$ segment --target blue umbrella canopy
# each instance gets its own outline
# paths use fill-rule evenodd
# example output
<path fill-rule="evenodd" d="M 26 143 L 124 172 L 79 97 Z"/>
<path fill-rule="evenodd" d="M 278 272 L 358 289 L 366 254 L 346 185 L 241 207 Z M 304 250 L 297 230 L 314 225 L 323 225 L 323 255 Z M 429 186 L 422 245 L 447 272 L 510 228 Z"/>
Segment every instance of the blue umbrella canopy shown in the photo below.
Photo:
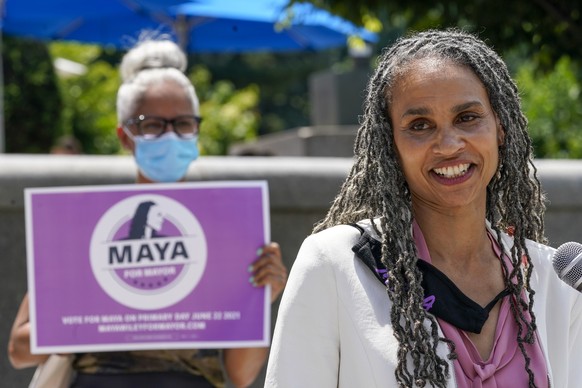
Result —
<path fill-rule="evenodd" d="M 52 40 L 69 40 L 115 46 L 124 50 L 133 44 L 141 31 L 150 30 L 171 34 L 187 52 L 242 52 L 265 51 L 314 51 L 345 45 L 349 36 L 358 36 L 369 43 L 377 40 L 376 36 L 368 31 L 308 3 L 298 3 L 288 7 L 287 0 L 94 0 L 5 0 L 2 22 L 2 29 L 5 34 Z"/>

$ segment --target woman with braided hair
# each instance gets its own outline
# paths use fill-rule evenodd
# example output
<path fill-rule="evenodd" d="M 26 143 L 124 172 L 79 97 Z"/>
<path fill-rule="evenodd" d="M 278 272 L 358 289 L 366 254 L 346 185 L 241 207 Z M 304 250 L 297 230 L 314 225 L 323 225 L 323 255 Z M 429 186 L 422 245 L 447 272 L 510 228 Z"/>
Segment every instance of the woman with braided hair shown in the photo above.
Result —
<path fill-rule="evenodd" d="M 431 30 L 402 38 L 383 53 L 368 86 L 363 119 L 356 139 L 354 164 L 326 218 L 315 227 L 314 234 L 305 240 L 294 264 L 281 303 L 268 367 L 266 387 L 579 387 L 582 382 L 582 301 L 579 294 L 558 279 L 551 266 L 552 248 L 544 245 L 544 199 L 536 174 L 526 119 L 521 111 L 519 94 L 501 58 L 479 38 L 459 30 Z"/>

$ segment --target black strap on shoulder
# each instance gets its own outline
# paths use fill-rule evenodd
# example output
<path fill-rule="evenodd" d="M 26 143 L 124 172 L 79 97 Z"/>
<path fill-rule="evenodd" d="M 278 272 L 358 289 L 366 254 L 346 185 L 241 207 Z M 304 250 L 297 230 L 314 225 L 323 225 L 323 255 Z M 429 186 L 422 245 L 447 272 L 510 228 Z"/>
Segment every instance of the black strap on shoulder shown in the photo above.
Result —
<path fill-rule="evenodd" d="M 360 226 L 354 223 L 349 225 L 359 230 L 361 235 L 359 240 L 352 248 L 352 250 L 360 259 L 372 272 L 376 277 L 384 286 L 387 278 L 387 269 L 381 261 L 381 245 L 379 241 L 375 239 Z"/>

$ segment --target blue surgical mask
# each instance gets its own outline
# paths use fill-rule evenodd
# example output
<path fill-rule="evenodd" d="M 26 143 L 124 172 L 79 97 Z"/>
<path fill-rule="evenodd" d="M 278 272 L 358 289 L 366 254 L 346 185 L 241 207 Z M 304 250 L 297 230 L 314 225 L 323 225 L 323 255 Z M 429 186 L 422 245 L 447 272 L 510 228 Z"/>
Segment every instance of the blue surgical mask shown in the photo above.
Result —
<path fill-rule="evenodd" d="M 130 135 L 135 144 L 135 148 L 134 153 L 137 164 L 142 174 L 147 178 L 156 182 L 176 182 L 185 176 L 191 162 L 197 159 L 199 152 L 197 144 L 197 136 L 185 139 L 179 137 L 173 132 L 167 132 L 161 136 L 153 139 L 146 140 L 140 136 Z"/>

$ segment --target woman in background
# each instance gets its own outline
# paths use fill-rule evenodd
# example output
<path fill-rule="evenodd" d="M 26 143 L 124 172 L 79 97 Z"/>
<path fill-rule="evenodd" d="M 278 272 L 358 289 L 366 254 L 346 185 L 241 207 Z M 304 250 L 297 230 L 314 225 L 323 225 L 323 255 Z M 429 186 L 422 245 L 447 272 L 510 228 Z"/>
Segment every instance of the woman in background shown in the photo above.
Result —
<path fill-rule="evenodd" d="M 197 142 L 200 122 L 200 106 L 194 87 L 183 72 L 186 68 L 186 57 L 176 44 L 168 40 L 146 40 L 137 45 L 124 56 L 120 69 L 123 82 L 118 91 L 117 103 L 118 123 L 117 134 L 123 147 L 132 152 L 138 168 L 137 183 L 172 182 L 183 181 L 189 166 L 198 156 Z M 255 379 L 266 361 L 269 348 L 234 348 L 230 349 L 190 349 L 85 353 L 75 355 L 73 366 L 76 372 L 76 377 L 71 386 L 75 388 L 162 387 L 224 387 L 227 378 L 237 387 L 248 387 Z M 270 243 L 258 250 L 258 256 L 251 266 L 250 282 L 257 287 L 271 286 L 271 302 L 276 301 L 286 284 L 287 270 L 283 263 L 278 243 Z M 48 355 L 31 355 L 30 350 L 30 334 L 28 310 L 28 296 L 24 297 L 13 326 L 9 344 L 9 357 L 13 367 L 20 368 L 34 366 L 45 360 Z"/>

